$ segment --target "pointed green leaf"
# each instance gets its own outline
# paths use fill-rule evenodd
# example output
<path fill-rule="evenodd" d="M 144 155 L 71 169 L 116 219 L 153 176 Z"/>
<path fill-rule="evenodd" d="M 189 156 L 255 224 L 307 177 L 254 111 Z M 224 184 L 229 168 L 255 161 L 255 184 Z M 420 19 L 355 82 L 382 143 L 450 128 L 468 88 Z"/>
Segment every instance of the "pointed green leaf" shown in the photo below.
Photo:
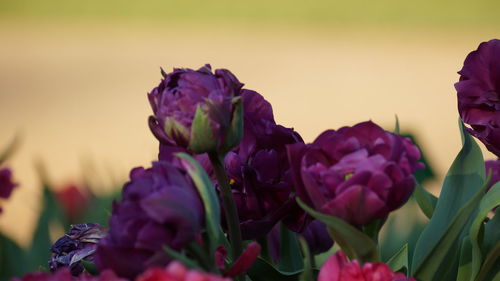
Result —
<path fill-rule="evenodd" d="M 309 247 L 305 239 L 301 237 L 299 239 L 302 251 L 304 254 L 304 260 L 305 260 L 303 268 L 303 272 L 300 276 L 300 281 L 313 281 L 315 280 L 313 274 L 313 257 L 310 252 Z"/>
<path fill-rule="evenodd" d="M 184 255 L 174 250 L 167 246 L 164 246 L 164 250 L 167 254 L 169 256 L 173 259 L 178 261 L 185 265 L 185 266 L 189 268 L 200 269 L 200 266 L 195 262 L 197 261 L 192 260 Z"/>
<path fill-rule="evenodd" d="M 481 201 L 479 207 L 479 211 L 471 226 L 469 233 L 470 238 L 472 247 L 472 277 L 476 276 L 480 269 L 482 261 L 482 256 L 480 242 L 480 230 L 483 225 L 483 222 L 487 216 L 490 211 L 500 204 L 500 182 L 497 182 L 486 194 Z"/>
<path fill-rule="evenodd" d="M 377 246 L 373 240 L 362 232 L 341 219 L 318 212 L 308 206 L 299 198 L 296 199 L 301 208 L 305 210 L 310 215 L 326 224 L 328 227 L 329 232 L 334 240 L 342 249 L 349 258 L 353 259 L 357 259 L 363 262 L 372 261 L 379 261 L 379 255 Z"/>
<path fill-rule="evenodd" d="M 239 144 L 243 136 L 244 117 L 243 110 L 244 112 L 243 101 L 242 97 L 237 97 L 232 100 L 233 108 L 233 112 L 230 126 L 228 131 L 225 137 L 223 145 L 221 149 L 221 153 L 224 154 L 226 153 Z"/>
<path fill-rule="evenodd" d="M 467 223 L 471 215 L 477 207 L 484 193 L 485 186 L 481 189 L 466 203 L 464 207 L 459 210 L 456 215 L 451 221 L 449 227 L 445 230 L 444 234 L 429 251 L 427 256 L 418 264 L 413 264 L 413 276 L 419 280 L 426 281 L 432 280 L 438 269 L 447 268 L 456 261 L 449 258 L 445 259 L 450 249 L 455 246 L 455 242 L 461 233 L 464 227 Z M 415 251 L 419 250 L 419 244 L 417 242 L 417 248 Z M 421 242 L 422 235 L 418 241 Z M 446 265 L 442 264 L 446 261 Z M 453 258 L 458 259 L 458 256 Z M 423 247 L 421 243 L 420 247 Z"/>
<path fill-rule="evenodd" d="M 487 280 L 500 281 L 500 280 L 496 280 L 500 277 L 498 268 L 500 268 L 500 242 L 499 240 L 486 256 L 481 268 L 474 281 L 482 281 Z M 489 279 L 488 276 L 492 276 L 490 275 L 494 275 L 494 279 Z"/>
<path fill-rule="evenodd" d="M 289 230 L 286 227 L 283 223 L 280 223 L 280 247 L 279 251 L 280 255 L 278 268 L 282 271 L 289 272 L 296 271 L 302 269 L 304 265 L 303 263 L 302 254 L 299 247 L 299 244 L 296 233 Z"/>
<path fill-rule="evenodd" d="M 411 263 L 411 271 L 413 275 L 423 269 L 424 262 L 428 261 L 430 257 L 440 257 L 448 252 L 449 247 L 460 248 L 456 241 L 452 241 L 448 244 L 448 240 L 446 244 L 440 243 L 445 240 L 445 236 L 451 237 L 448 232 L 452 228 L 456 231 L 452 236 L 458 237 L 481 197 L 480 191 L 485 179 L 484 161 L 480 149 L 473 139 L 461 125 L 461 131 L 463 138 L 463 146 L 453 163 L 446 176 L 441 192 L 431 219 L 423 231 L 417 243 Z M 458 257 L 452 257 L 446 261 L 452 264 L 458 260 Z M 433 254 L 438 247 L 442 250 L 437 256 Z M 443 248 L 444 244 L 450 246 L 447 248 Z M 457 222 L 461 222 L 457 225 L 452 225 Z M 464 209 L 467 203 L 468 208 Z M 431 279 L 421 279 L 426 281 Z"/>
<path fill-rule="evenodd" d="M 175 140 L 177 144 L 182 143 L 188 144 L 190 140 L 190 133 L 188 129 L 183 125 L 175 119 L 172 117 L 168 117 L 165 119 L 164 128 L 165 134 L 170 138 Z"/>
<path fill-rule="evenodd" d="M 400 126 L 399 119 L 397 115 L 395 115 L 395 123 L 394 134 L 398 134 L 399 136 L 400 132 Z"/>
<path fill-rule="evenodd" d="M 438 199 L 438 198 L 433 195 L 426 190 L 419 184 L 417 182 L 413 196 L 417 202 L 420 208 L 427 218 L 431 218 L 434 212 Z"/>
<path fill-rule="evenodd" d="M 207 231 L 211 242 L 210 246 L 212 255 L 218 245 L 223 245 L 228 247 L 228 243 L 220 226 L 221 216 L 221 211 L 217 195 L 210 179 L 201 165 L 196 160 L 186 153 L 179 153 L 175 155 L 180 158 L 185 168 L 192 179 L 199 193 L 203 203 L 205 212 L 205 219 Z"/>
<path fill-rule="evenodd" d="M 10 158 L 15 152 L 19 146 L 21 138 L 19 135 L 15 135 L 11 142 L 6 146 L 0 154 L 0 164 L 1 164 Z"/>
<path fill-rule="evenodd" d="M 271 281 L 269 280 L 278 281 L 298 281 L 299 277 L 303 270 L 299 270 L 294 272 L 284 272 L 277 269 L 272 265 L 267 262 L 263 259 L 259 257 L 255 262 L 248 272 L 248 274 L 252 281 Z"/>
<path fill-rule="evenodd" d="M 408 272 L 408 244 L 405 244 L 402 248 L 389 259 L 386 263 L 394 272 L 401 271 Z"/>
<path fill-rule="evenodd" d="M 482 248 L 481 248 L 483 253 L 488 253 L 495 245 L 499 240 L 500 242 L 500 207 L 497 207 L 497 208 L 493 217 L 493 218 L 489 220 L 486 224 L 484 228 L 484 235 L 482 243 Z"/>
<path fill-rule="evenodd" d="M 214 151 L 216 150 L 216 145 L 217 141 L 212 128 L 210 122 L 208 115 L 202 109 L 200 105 L 198 105 L 193 121 L 191 131 L 191 137 L 189 145 L 190 150 L 197 154 Z"/>
<path fill-rule="evenodd" d="M 81 260 L 80 262 L 84 268 L 87 273 L 91 275 L 95 276 L 99 275 L 99 271 L 97 267 L 94 262 L 89 261 L 85 260 Z"/>
<path fill-rule="evenodd" d="M 472 253 L 472 249 L 470 240 L 468 236 L 467 236 L 462 240 L 462 244 L 460 250 L 460 256 L 458 272 L 457 280 L 455 281 L 467 281 L 471 280 L 472 266 L 472 259 L 471 255 Z"/>

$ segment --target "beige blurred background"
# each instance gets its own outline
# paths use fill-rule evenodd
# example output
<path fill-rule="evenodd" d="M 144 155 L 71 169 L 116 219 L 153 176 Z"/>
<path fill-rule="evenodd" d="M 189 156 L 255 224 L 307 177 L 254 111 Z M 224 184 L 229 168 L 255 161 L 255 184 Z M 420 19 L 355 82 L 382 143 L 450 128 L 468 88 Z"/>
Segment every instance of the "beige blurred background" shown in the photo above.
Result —
<path fill-rule="evenodd" d="M 76 1 L 70 0 L 0 0 L 0 145 L 6 145 L 16 133 L 22 136 L 21 147 L 9 162 L 20 185 L 8 202 L 0 202 L 5 210 L 0 218 L 0 229 L 24 245 L 30 240 L 34 221 L 38 218 L 40 187 L 34 167 L 35 161 L 43 161 L 55 186 L 81 179 L 83 170 L 92 165 L 91 180 L 96 182 L 96 193 L 108 193 L 111 187 L 124 182 L 131 167 L 149 164 L 156 156 L 156 141 L 149 132 L 146 120 L 151 111 L 145 94 L 160 82 L 160 66 L 167 70 L 177 67 L 197 68 L 209 62 L 215 68 L 228 68 L 249 88 L 260 92 L 272 103 L 277 121 L 300 132 L 306 141 L 312 141 L 321 131 L 370 119 L 391 130 L 397 113 L 403 131 L 415 134 L 441 179 L 461 147 L 457 125 L 456 94 L 453 87 L 465 56 L 481 42 L 500 36 L 500 4 L 495 1 L 400 1 L 389 0 L 375 1 L 233 1 L 169 1 L 151 0 L 134 2 L 93 0 Z M 485 158 L 492 158 L 492 154 L 485 152 Z"/>

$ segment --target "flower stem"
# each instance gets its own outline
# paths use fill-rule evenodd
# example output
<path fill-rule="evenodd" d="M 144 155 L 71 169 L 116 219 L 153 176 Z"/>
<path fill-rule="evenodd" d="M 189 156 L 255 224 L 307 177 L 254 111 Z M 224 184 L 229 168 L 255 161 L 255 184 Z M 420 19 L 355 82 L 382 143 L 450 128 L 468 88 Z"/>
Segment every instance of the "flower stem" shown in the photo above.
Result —
<path fill-rule="evenodd" d="M 213 167 L 215 174 L 220 187 L 221 192 L 222 202 L 224 206 L 226 222 L 228 227 L 229 240 L 231 241 L 232 247 L 232 252 L 233 260 L 235 260 L 242 254 L 243 248 L 239 219 L 235 202 L 232 193 L 228 178 L 220 157 L 217 153 L 209 153 L 209 157 Z"/>

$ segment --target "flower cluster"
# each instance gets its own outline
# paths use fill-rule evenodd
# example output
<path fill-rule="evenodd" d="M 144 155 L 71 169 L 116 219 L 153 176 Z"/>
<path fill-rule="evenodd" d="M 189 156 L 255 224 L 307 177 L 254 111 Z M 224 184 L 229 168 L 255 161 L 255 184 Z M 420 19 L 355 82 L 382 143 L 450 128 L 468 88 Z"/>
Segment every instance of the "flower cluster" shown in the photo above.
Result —
<path fill-rule="evenodd" d="M 391 213 L 404 205 L 412 195 L 418 182 L 413 173 L 425 167 L 419 148 L 411 139 L 388 131 L 371 121 L 324 131 L 311 143 L 305 143 L 299 133 L 276 122 L 271 104 L 260 94 L 246 88 L 230 71 L 203 66 L 199 69 L 175 69 L 169 74 L 162 70 L 163 80 L 148 95 L 153 112 L 149 119 L 150 129 L 159 142 L 158 160 L 149 168 L 135 168 L 121 191 L 121 198 L 113 203 L 108 231 L 94 223 L 72 225 L 70 230 L 52 246 L 49 264 L 52 273 L 36 272 L 13 281 L 160 281 L 302 280 L 336 281 L 489 280 L 493 280 L 490 271 L 498 244 L 496 233 L 498 218 L 486 213 L 500 203 L 499 193 L 500 160 L 485 162 L 471 135 L 481 140 L 490 151 L 500 156 L 500 40 L 484 42 L 466 58 L 457 87 L 460 117 L 470 127 L 463 127 L 463 148 L 450 170 L 439 199 L 418 186 L 414 198 L 430 221 L 420 235 L 411 258 L 405 246 L 385 263 L 381 262 L 380 230 Z M 0 197 L 8 197 L 13 188 L 10 170 L 0 170 Z M 326 252 L 330 255 L 322 265 L 315 267 L 316 255 Z M 488 193 L 481 188 L 487 183 L 483 171 L 485 166 L 492 179 Z M 65 208 L 69 210 L 76 204 L 70 203 Z M 333 243 L 341 250 L 334 253 Z M 460 183 L 451 191 L 452 183 Z M 63 202 L 67 194 L 58 196 Z M 432 254 L 438 251 L 449 255 Z M 462 264 L 464 258 L 471 264 Z"/>

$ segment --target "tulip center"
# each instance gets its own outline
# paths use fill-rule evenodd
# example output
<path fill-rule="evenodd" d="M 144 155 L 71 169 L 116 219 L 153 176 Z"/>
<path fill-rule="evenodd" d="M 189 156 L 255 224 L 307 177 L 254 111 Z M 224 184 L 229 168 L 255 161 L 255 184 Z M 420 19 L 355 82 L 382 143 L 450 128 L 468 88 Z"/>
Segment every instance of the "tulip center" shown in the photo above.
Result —
<path fill-rule="evenodd" d="M 344 180 L 346 180 L 350 179 L 353 175 L 353 173 L 349 173 L 345 175 L 344 176 Z"/>

